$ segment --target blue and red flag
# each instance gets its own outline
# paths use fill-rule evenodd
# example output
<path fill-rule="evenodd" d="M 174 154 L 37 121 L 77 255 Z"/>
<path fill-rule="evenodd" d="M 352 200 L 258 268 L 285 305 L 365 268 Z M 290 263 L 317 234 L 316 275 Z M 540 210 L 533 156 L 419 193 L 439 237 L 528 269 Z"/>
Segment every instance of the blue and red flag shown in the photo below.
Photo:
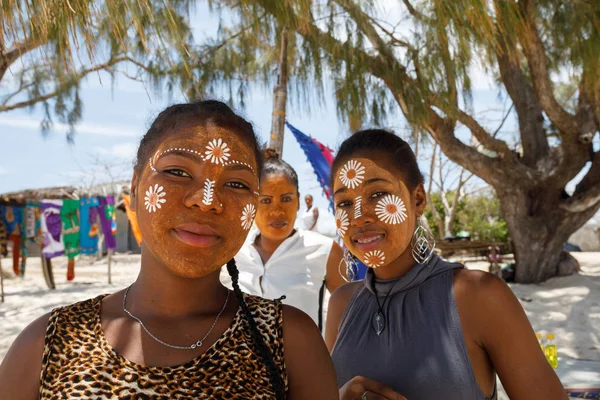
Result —
<path fill-rule="evenodd" d="M 332 193 L 329 184 L 331 173 L 331 166 L 334 158 L 332 150 L 315 139 L 305 134 L 286 122 L 286 125 L 291 131 L 303 150 L 317 177 L 325 195 L 329 202 L 329 207 L 331 212 L 334 212 Z"/>

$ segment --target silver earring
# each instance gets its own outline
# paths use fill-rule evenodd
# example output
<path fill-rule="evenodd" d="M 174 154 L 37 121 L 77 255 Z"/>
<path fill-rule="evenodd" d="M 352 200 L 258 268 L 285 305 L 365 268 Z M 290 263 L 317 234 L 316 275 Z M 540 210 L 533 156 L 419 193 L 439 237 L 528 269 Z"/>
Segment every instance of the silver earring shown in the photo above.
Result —
<path fill-rule="evenodd" d="M 352 257 L 349 251 L 344 247 L 344 255 L 339 264 L 338 265 L 338 271 L 341 277 L 347 282 L 351 282 L 355 280 L 358 269 L 358 266 L 356 262 Z M 342 268 L 343 263 L 345 270 L 345 274 L 343 273 Z"/>
<path fill-rule="evenodd" d="M 412 255 L 415 261 L 420 264 L 424 264 L 428 263 L 431 258 L 433 254 L 436 242 L 432 234 L 423 227 L 420 222 L 420 219 L 417 219 L 417 227 L 414 232 L 412 237 L 411 242 Z"/>

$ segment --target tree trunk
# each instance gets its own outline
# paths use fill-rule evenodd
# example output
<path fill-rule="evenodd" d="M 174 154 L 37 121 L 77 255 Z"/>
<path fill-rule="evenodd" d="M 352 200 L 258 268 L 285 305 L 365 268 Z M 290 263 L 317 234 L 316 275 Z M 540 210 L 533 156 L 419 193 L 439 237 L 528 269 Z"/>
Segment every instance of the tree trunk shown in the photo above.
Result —
<path fill-rule="evenodd" d="M 517 265 L 515 279 L 519 283 L 535 283 L 544 281 L 557 275 L 557 270 L 563 245 L 573 233 L 581 227 L 600 208 L 600 204 L 582 213 L 568 213 L 558 207 L 558 198 L 555 206 L 551 206 L 550 199 L 559 197 L 554 193 L 542 189 L 532 190 L 527 194 L 521 191 L 506 191 L 502 193 L 497 190 L 504 216 L 510 232 L 515 259 Z M 540 208 L 539 199 L 547 199 Z"/>
<path fill-rule="evenodd" d="M 284 131 L 286 116 L 287 91 L 288 71 L 287 61 L 288 35 L 288 28 L 284 27 L 281 34 L 281 44 L 279 66 L 279 72 L 278 81 L 273 93 L 273 103 L 272 124 L 270 142 L 269 146 L 277 152 L 280 157 L 282 156 L 283 148 Z"/>

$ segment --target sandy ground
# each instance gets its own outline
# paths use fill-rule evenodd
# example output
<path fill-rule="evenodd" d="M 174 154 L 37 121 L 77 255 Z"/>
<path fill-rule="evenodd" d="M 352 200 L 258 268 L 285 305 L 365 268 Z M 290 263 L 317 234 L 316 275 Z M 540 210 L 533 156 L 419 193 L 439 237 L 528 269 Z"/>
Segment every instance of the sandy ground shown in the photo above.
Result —
<path fill-rule="evenodd" d="M 551 279 L 539 285 L 527 285 L 511 284 L 510 286 L 521 302 L 536 332 L 555 333 L 559 357 L 600 361 L 600 253 L 572 253 L 582 265 L 582 273 L 573 276 Z M 139 256 L 119 254 L 113 257 L 112 272 L 113 284 L 109 285 L 107 281 L 107 260 L 95 261 L 91 258 L 78 258 L 76 268 L 76 279 L 72 282 L 66 282 L 66 258 L 53 259 L 53 267 L 57 290 L 48 290 L 41 271 L 39 258 L 29 259 L 25 278 L 5 279 L 4 283 L 6 296 L 4 304 L 0 304 L 0 359 L 1 361 L 18 333 L 32 321 L 56 307 L 82 300 L 104 293 L 114 292 L 132 283 L 139 270 Z M 487 269 L 487 263 L 467 263 L 468 268 Z M 10 265 L 11 260 L 4 258 L 1 263 L 5 272 L 12 269 Z M 506 399 L 505 395 L 500 392 L 500 399 Z"/>

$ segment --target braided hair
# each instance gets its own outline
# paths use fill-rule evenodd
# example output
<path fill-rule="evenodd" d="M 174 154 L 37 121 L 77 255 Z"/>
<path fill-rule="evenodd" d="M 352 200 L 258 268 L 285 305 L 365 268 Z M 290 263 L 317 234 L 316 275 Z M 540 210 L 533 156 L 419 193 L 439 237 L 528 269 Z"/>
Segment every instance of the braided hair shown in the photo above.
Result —
<path fill-rule="evenodd" d="M 159 114 L 141 140 L 136 159 L 135 170 L 140 173 L 142 167 L 154 151 L 163 137 L 168 134 L 174 132 L 180 127 L 188 126 L 192 124 L 196 126 L 206 126 L 211 125 L 234 131 L 246 140 L 255 155 L 258 168 L 259 176 L 263 166 L 258 139 L 251 124 L 233 111 L 224 103 L 214 100 L 204 100 L 190 103 L 176 104 L 168 107 Z M 232 280 L 235 294 L 249 326 L 254 345 L 261 356 L 269 372 L 277 400 L 285 400 L 286 394 L 282 377 L 271 352 L 260 332 L 256 323 L 244 299 L 238 284 L 238 271 L 233 259 L 226 264 Z"/>
<path fill-rule="evenodd" d="M 238 281 L 239 274 L 234 258 L 227 263 L 227 269 L 232 281 L 232 285 L 239 304 L 244 314 L 246 322 L 248 323 L 250 332 L 256 349 L 265 363 L 270 376 L 277 400 L 285 400 L 286 393 L 283 381 L 279 369 L 275 364 L 273 355 L 270 349 L 267 345 L 245 300 L 239 286 Z"/>

